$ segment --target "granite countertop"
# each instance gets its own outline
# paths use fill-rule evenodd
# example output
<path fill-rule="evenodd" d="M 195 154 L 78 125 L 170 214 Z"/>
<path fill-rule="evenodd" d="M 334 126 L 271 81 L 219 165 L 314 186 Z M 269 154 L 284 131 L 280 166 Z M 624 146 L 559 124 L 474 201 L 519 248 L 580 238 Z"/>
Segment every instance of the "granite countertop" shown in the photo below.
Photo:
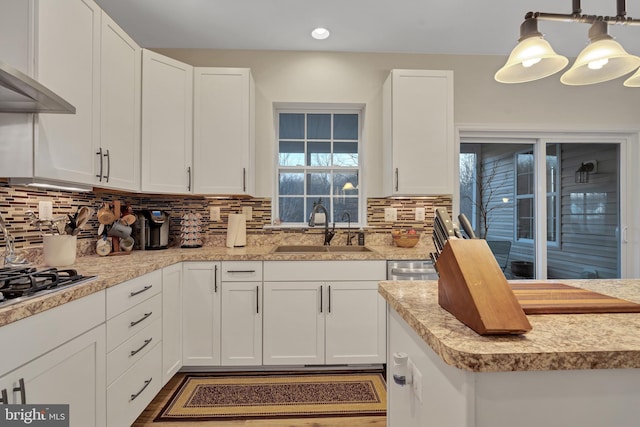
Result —
<path fill-rule="evenodd" d="M 599 369 L 640 368 L 640 313 L 552 315 L 527 315 L 533 329 L 524 335 L 481 336 L 460 322 L 452 315 L 440 307 L 437 301 L 437 281 L 396 282 L 386 281 L 380 284 L 379 292 L 412 329 L 448 364 L 460 369 L 476 372 Z M 591 280 L 561 280 L 565 284 L 640 303 L 640 279 L 595 279 Z"/>
<path fill-rule="evenodd" d="M 428 259 L 428 250 L 423 248 L 401 248 L 389 246 L 367 246 L 372 252 L 354 253 L 273 253 L 275 246 L 250 246 L 241 248 L 209 247 L 185 249 L 177 248 L 149 251 L 134 251 L 127 255 L 101 257 L 96 255 L 78 257 L 75 264 L 66 268 L 76 269 L 80 274 L 87 276 L 97 276 L 94 280 L 8 306 L 0 309 L 0 326 L 5 325 L 105 289 L 161 268 L 183 261 L 195 261 L 256 260 L 260 261 L 273 260 L 281 261 L 286 260 L 351 260 Z"/>

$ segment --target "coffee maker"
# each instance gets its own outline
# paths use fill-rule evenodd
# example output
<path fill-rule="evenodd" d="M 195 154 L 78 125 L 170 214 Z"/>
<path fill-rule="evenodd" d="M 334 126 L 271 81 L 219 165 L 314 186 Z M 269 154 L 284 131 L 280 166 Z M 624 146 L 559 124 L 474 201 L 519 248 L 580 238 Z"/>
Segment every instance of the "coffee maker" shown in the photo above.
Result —
<path fill-rule="evenodd" d="M 169 239 L 170 216 L 168 212 L 159 210 L 142 210 L 135 213 L 137 217 L 136 221 L 133 225 L 133 234 L 135 242 L 134 249 L 145 250 L 165 249 L 168 247 Z"/>

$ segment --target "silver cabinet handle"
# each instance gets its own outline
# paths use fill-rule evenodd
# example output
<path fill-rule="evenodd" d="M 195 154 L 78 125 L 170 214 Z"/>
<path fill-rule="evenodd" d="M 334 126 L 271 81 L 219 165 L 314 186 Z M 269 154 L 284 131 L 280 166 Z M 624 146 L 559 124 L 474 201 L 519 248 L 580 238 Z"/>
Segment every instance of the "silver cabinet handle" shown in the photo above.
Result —
<path fill-rule="evenodd" d="M 328 289 L 328 313 L 331 313 L 331 287 L 329 284 Z"/>
<path fill-rule="evenodd" d="M 99 172 L 96 176 L 98 179 L 99 177 L 99 182 L 102 182 L 103 168 L 103 154 L 101 146 L 98 151 L 95 154 L 99 156 L 100 166 Z"/>
<path fill-rule="evenodd" d="M 21 400 L 21 404 L 25 404 L 27 403 L 26 398 L 26 389 L 25 385 L 24 380 L 25 379 L 21 378 L 19 380 L 19 386 L 13 388 L 13 392 L 20 392 Z"/>
<path fill-rule="evenodd" d="M 321 284 L 320 289 L 320 313 L 323 313 L 323 287 Z"/>
<path fill-rule="evenodd" d="M 143 317 L 136 321 L 134 321 L 130 322 L 130 327 L 131 327 L 135 326 L 143 321 L 152 315 L 153 312 L 152 311 L 144 314 Z"/>
<path fill-rule="evenodd" d="M 398 168 L 395 168 L 395 190 L 396 192 L 399 191 L 399 172 Z"/>
<path fill-rule="evenodd" d="M 214 293 L 217 293 L 218 291 L 217 279 L 218 267 L 216 264 L 214 267 Z"/>
<path fill-rule="evenodd" d="M 256 285 L 256 314 L 259 314 L 259 287 L 260 286 Z"/>
<path fill-rule="evenodd" d="M 152 377 L 148 380 L 146 380 L 142 388 L 136 393 L 131 395 L 130 401 L 132 401 L 136 399 L 148 386 L 151 382 L 152 381 Z"/>
<path fill-rule="evenodd" d="M 107 183 L 109 182 L 110 172 L 110 153 L 108 148 L 106 151 L 106 154 L 104 154 L 104 158 L 105 156 L 107 160 L 107 174 L 103 177 L 105 178 Z"/>
<path fill-rule="evenodd" d="M 246 192 L 246 168 L 243 168 L 243 192 Z"/>
<path fill-rule="evenodd" d="M 148 286 L 144 286 L 141 290 L 130 292 L 130 297 L 132 297 L 142 293 L 152 288 L 152 285 L 146 285 Z"/>
<path fill-rule="evenodd" d="M 257 271 L 253 270 L 228 270 L 227 273 L 254 273 Z"/>
<path fill-rule="evenodd" d="M 6 389 L 2 389 L 0 392 L 0 404 L 7 404 L 9 403 L 8 398 L 7 391 Z"/>
<path fill-rule="evenodd" d="M 188 179 L 188 191 L 191 191 L 191 183 L 192 179 L 191 172 L 191 168 L 190 165 L 187 169 Z"/>
<path fill-rule="evenodd" d="M 130 357 L 134 356 L 147 346 L 152 340 L 152 338 L 150 338 L 145 340 L 142 346 L 135 350 L 130 351 Z"/>

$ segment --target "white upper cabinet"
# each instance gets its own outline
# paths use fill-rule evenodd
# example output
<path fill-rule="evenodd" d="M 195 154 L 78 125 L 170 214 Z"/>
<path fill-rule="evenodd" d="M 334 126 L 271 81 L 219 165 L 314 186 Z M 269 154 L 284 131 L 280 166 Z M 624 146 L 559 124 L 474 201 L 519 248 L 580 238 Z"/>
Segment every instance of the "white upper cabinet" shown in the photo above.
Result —
<path fill-rule="evenodd" d="M 34 176 L 39 177 L 88 184 L 94 184 L 95 149 L 99 147 L 100 65 L 100 40 L 101 10 L 92 0 L 71 0 L 67 1 L 36 1 L 35 48 L 36 79 L 76 107 L 76 114 L 37 114 L 34 143 Z"/>
<path fill-rule="evenodd" d="M 103 11 L 102 16 L 101 36 L 100 125 L 100 137 L 98 150 L 94 153 L 96 177 L 95 182 L 97 186 L 126 190 L 136 191 L 140 189 L 140 175 L 141 69 L 141 48 Z"/>
<path fill-rule="evenodd" d="M 143 192 L 184 194 L 192 192 L 192 162 L 193 70 L 192 66 L 150 51 L 143 49 L 142 110 L 142 165 L 141 188 Z"/>
<path fill-rule="evenodd" d="M 254 190 L 255 148 L 254 125 L 254 83 L 250 70 L 242 68 L 195 68 L 194 83 L 194 194 L 252 195 Z"/>
<path fill-rule="evenodd" d="M 453 194 L 454 155 L 453 104 L 453 71 L 392 70 L 383 87 L 383 190 L 385 196 L 409 196 Z"/>

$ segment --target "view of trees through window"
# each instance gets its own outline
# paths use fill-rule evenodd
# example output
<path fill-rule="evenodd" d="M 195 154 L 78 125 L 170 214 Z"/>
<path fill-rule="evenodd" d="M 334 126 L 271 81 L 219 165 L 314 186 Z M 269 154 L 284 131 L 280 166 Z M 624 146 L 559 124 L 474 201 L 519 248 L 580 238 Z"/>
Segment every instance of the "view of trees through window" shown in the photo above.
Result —
<path fill-rule="evenodd" d="M 283 224 L 298 224 L 307 222 L 314 204 L 320 200 L 329 213 L 329 222 L 347 222 L 345 212 L 349 213 L 352 222 L 357 223 L 360 219 L 360 111 L 278 111 L 278 120 L 277 211 L 275 216 Z"/>

